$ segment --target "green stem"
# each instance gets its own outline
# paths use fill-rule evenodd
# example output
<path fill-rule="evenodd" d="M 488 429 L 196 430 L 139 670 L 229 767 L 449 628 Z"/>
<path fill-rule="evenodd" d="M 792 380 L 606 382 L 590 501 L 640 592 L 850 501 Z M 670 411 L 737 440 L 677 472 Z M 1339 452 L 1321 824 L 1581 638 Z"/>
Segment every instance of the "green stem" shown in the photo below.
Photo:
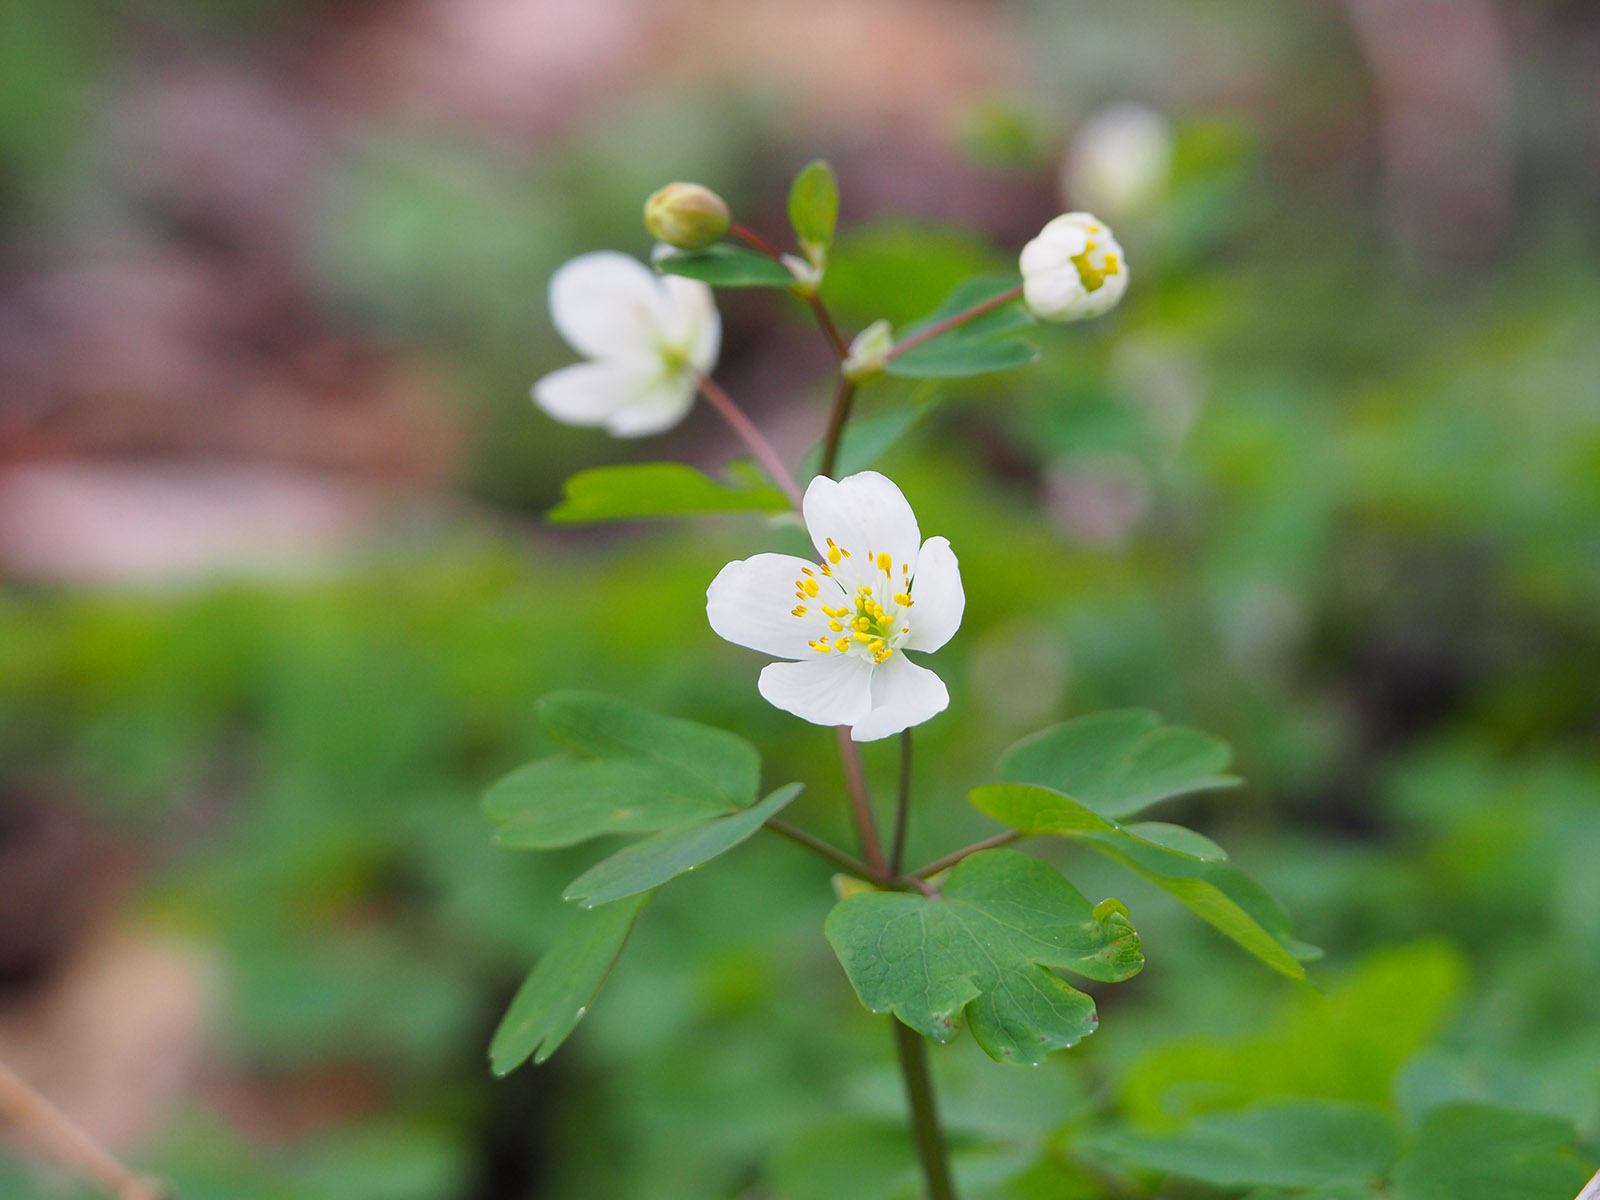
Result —
<path fill-rule="evenodd" d="M 862 854 L 870 868 L 870 877 L 877 881 L 887 881 L 889 877 L 879 839 L 859 747 L 852 739 L 849 726 L 839 726 L 836 732 L 853 817 L 861 845 Z"/>
<path fill-rule="evenodd" d="M 836 357 L 842 362 L 848 355 L 848 344 L 825 304 L 814 290 L 803 297 L 811 308 L 818 323 Z M 757 232 L 745 226 L 735 223 L 730 226 L 730 232 L 744 241 L 759 252 L 782 264 L 783 256 Z"/>
<path fill-rule="evenodd" d="M 956 1200 L 949 1169 L 948 1156 L 938 1119 L 936 1100 L 928 1065 L 926 1044 L 922 1036 L 895 1018 L 891 1017 L 899 1063 L 911 1111 L 912 1132 L 930 1200 Z"/>
<path fill-rule="evenodd" d="M 912 730 L 908 728 L 900 734 L 900 771 L 895 824 L 892 838 L 889 865 L 890 874 L 897 878 L 901 875 L 909 820 L 912 772 Z"/>
<path fill-rule="evenodd" d="M 818 474 L 832 478 L 834 472 L 843 433 L 851 413 L 856 386 L 855 382 L 847 378 L 841 377 L 834 399 L 824 439 L 824 445 Z"/>
<path fill-rule="evenodd" d="M 872 879 L 873 874 L 867 865 L 827 842 L 806 831 L 775 818 L 769 818 L 765 823 L 766 828 L 806 848 L 834 865 L 862 878 Z"/>
<path fill-rule="evenodd" d="M 956 851 L 919 868 L 910 874 L 912 878 L 925 879 L 951 867 L 968 857 L 982 851 L 1006 845 L 1021 839 L 1027 835 L 1013 830 L 995 835 Z"/>
<path fill-rule="evenodd" d="M 1019 284 L 1014 287 L 938 322 L 904 339 L 889 350 L 884 361 L 890 361 L 936 337 L 1022 296 L 1024 286 Z"/>

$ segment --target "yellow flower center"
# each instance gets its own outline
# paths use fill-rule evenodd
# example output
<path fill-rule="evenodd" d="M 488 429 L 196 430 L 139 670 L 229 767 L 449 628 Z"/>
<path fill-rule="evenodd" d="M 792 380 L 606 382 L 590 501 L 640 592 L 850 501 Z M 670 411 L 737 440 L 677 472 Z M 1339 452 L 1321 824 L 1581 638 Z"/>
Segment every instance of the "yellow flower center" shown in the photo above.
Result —
<path fill-rule="evenodd" d="M 867 554 L 859 565 L 851 551 L 828 538 L 828 553 L 815 570 L 807 566 L 795 583 L 797 604 L 790 614 L 803 619 L 810 611 L 809 601 L 818 599 L 826 587 L 829 599 L 835 596 L 844 603 L 819 605 L 832 636 L 823 636 L 807 643 L 817 653 L 857 654 L 881 665 L 910 632 L 909 611 L 914 604 L 910 563 L 896 564 L 889 553 Z M 838 573 L 847 568 L 860 573 L 853 594 Z M 818 573 L 830 582 L 819 583 Z"/>

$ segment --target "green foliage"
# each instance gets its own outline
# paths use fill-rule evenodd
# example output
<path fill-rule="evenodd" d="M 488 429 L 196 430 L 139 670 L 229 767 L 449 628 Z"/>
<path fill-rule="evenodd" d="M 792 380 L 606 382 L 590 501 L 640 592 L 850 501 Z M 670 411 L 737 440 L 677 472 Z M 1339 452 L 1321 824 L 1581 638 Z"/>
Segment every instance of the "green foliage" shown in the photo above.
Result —
<path fill-rule="evenodd" d="M 564 898 L 592 908 L 655 888 L 717 857 L 753 836 L 765 823 L 798 797 L 804 785 L 794 782 L 779 789 L 748 809 L 723 817 L 667 829 L 623 849 L 588 870 L 565 889 Z"/>
<path fill-rule="evenodd" d="M 1039 354 L 1034 346 L 1017 338 L 989 339 L 964 338 L 953 332 L 939 336 L 889 360 L 884 369 L 885 374 L 909 379 L 955 379 L 972 377 L 1010 369 L 1037 361 Z"/>
<path fill-rule="evenodd" d="M 1078 718 L 1033 734 L 1009 748 L 999 760 L 999 776 L 1004 782 L 1034 784 L 1056 790 L 1104 817 L 1117 821 L 1134 815 L 1158 801 L 1196 791 L 1236 786 L 1240 780 L 1224 773 L 1233 755 L 1228 744 L 1192 729 L 1163 724 L 1159 715 L 1147 709 L 1111 710 Z"/>
<path fill-rule="evenodd" d="M 788 498 L 771 486 L 742 482 L 735 484 L 722 483 L 689 466 L 678 463 L 647 463 L 593 468 L 576 474 L 565 480 L 563 501 L 549 512 L 547 518 L 552 524 L 571 524 L 740 512 L 781 512 L 789 508 Z"/>
<path fill-rule="evenodd" d="M 796 280 L 786 267 L 770 257 L 742 247 L 719 243 L 702 250 L 672 253 L 659 258 L 655 264 L 659 271 L 699 280 L 717 287 L 765 287 L 790 288 Z"/>
<path fill-rule="evenodd" d="M 1569 1200 L 1581 1190 L 1590 1172 L 1570 1149 L 1574 1134 L 1570 1120 L 1478 1104 L 1449 1104 L 1433 1110 L 1422 1119 L 1412 1151 L 1394 1170 L 1392 1192 L 1396 1200 Z"/>
<path fill-rule="evenodd" d="M 621 953 L 637 917 L 652 895 L 648 891 L 581 910 L 573 917 L 543 955 L 514 998 L 494 1036 L 489 1052 L 493 1071 L 503 1076 L 532 1057 L 535 1063 L 543 1063 L 557 1050 L 587 1011 Z"/>
<path fill-rule="evenodd" d="M 789 219 L 802 249 L 808 259 L 819 267 L 825 264 L 833 241 L 839 206 L 837 182 L 830 164 L 820 159 L 807 164 L 796 176 L 789 192 L 787 207 Z"/>
<path fill-rule="evenodd" d="M 500 824 L 496 840 L 510 848 L 541 849 L 572 844 L 605 834 L 651 832 L 684 822 L 716 816 L 754 803 L 759 782 L 760 758 L 753 746 L 732 734 L 678 718 L 663 717 L 606 696 L 576 692 L 547 695 L 537 709 L 547 733 L 572 751 L 524 765 L 491 787 L 483 799 L 486 812 Z"/>
<path fill-rule="evenodd" d="M 938 897 L 871 891 L 847 897 L 831 911 L 824 930 L 863 1004 L 872 1012 L 891 1013 L 935 1042 L 951 1042 L 964 1014 L 979 1045 L 995 1060 L 1030 1066 L 1042 1062 L 1049 1052 L 1074 1045 L 1097 1027 L 1093 1001 L 1045 968 L 1064 968 L 1092 979 L 1115 982 L 1135 974 L 1143 964 L 1138 938 L 1123 908 L 1111 901 L 1094 907 L 1051 867 L 1016 851 L 993 850 L 971 856 L 954 868 Z"/>
<path fill-rule="evenodd" d="M 993 784 L 975 789 L 970 796 L 975 807 L 1026 835 L 1053 834 L 1078 840 L 1165 890 L 1231 940 L 1281 974 L 1303 982 L 1306 977 L 1300 958 L 1314 956 L 1315 951 L 1292 938 L 1289 914 L 1256 883 L 1230 864 L 1216 845 L 1190 831 L 1162 823 L 1137 823 L 1126 827 L 1049 788 L 1020 784 Z"/>
<path fill-rule="evenodd" d="M 1224 1188 L 1259 1186 L 1323 1189 L 1378 1184 L 1400 1152 L 1401 1132 L 1393 1117 L 1373 1105 L 1308 1099 L 1276 1101 L 1195 1119 L 1180 1132 L 1167 1135 L 1148 1135 L 1126 1130 L 1101 1131 L 1088 1136 L 1079 1144 L 1083 1151 Z"/>

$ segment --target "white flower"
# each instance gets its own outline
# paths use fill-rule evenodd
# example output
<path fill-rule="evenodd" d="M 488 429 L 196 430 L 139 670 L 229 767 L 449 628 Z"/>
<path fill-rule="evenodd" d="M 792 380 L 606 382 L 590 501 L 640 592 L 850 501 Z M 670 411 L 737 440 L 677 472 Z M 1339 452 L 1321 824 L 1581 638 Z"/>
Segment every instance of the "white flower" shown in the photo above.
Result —
<path fill-rule="evenodd" d="M 1162 113 L 1138 103 L 1123 101 L 1103 107 L 1083 123 L 1074 139 L 1062 167 L 1061 188 L 1067 200 L 1116 217 L 1133 216 L 1149 208 L 1165 191 L 1172 169 L 1174 137 L 1170 121 Z"/>
<path fill-rule="evenodd" d="M 1128 285 L 1128 271 L 1122 249 L 1108 228 L 1093 215 L 1086 212 L 1073 212 L 1054 218 L 1022 250 L 1019 263 L 1024 282 L 1024 301 L 1035 316 L 1048 321 L 1068 321 L 1099 316 L 1119 302 Z"/>
<path fill-rule="evenodd" d="M 571 260 L 558 269 L 549 283 L 551 319 L 566 342 L 590 360 L 545 375 L 533 387 L 534 402 L 556 419 L 574 425 L 603 426 L 615 436 L 632 437 L 658 433 L 681 421 L 692 405 L 700 377 L 714 367 L 720 346 L 720 320 L 707 284 L 676 276 L 659 276 L 635 259 L 620 253 L 600 250 Z"/>
<path fill-rule="evenodd" d="M 766 553 L 726 565 L 707 590 L 707 611 L 711 626 L 723 639 L 789 660 L 768 665 L 760 674 L 759 691 L 769 702 L 814 724 L 852 727 L 854 741 L 875 741 L 927 720 L 948 707 L 948 692 L 937 674 L 909 660 L 903 651 L 931 652 L 943 646 L 959 627 L 965 602 L 957 560 L 945 537 L 922 540 L 916 518 L 899 488 L 882 474 L 868 471 L 837 481 L 820 476 L 811 481 L 803 500 L 803 516 L 820 560 L 814 563 L 789 555 Z"/>

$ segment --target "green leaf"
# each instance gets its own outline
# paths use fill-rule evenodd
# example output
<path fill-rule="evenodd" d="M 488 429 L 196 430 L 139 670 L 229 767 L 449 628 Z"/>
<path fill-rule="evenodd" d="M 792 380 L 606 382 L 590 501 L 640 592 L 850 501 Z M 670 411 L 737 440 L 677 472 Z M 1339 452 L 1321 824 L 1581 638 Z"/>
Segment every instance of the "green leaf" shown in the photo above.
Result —
<path fill-rule="evenodd" d="M 1296 955 L 1316 953 L 1291 937 L 1289 915 L 1260 886 L 1225 861 L 1200 856 L 1172 846 L 1179 843 L 1167 825 L 1149 827 L 1155 838 L 1141 836 L 1139 825 L 1126 828 L 1059 792 L 1030 784 L 985 785 L 970 793 L 974 806 L 1026 835 L 1051 834 L 1075 838 L 1169 892 L 1204 920 L 1278 972 L 1298 981 L 1306 981 L 1305 971 Z M 1184 831 L 1190 849 L 1202 848 L 1192 831 Z"/>
<path fill-rule="evenodd" d="M 1281 1101 L 1199 1118 L 1174 1135 L 1148 1135 L 1129 1130 L 1100 1131 L 1080 1138 L 1079 1148 L 1139 1166 L 1224 1188 L 1259 1186 L 1318 1188 L 1375 1183 L 1381 1180 L 1399 1152 L 1401 1133 L 1394 1119 L 1373 1105 L 1306 1099 Z"/>
<path fill-rule="evenodd" d="M 761 762 L 753 746 L 731 733 L 677 718 L 664 717 L 600 694 L 570 692 L 547 695 L 539 705 L 539 718 L 552 737 L 572 751 L 527 764 L 495 784 L 484 797 L 485 811 L 501 824 L 496 840 L 509 847 L 539 849 L 574 844 L 603 834 L 649 832 L 746 808 L 756 799 Z"/>
<path fill-rule="evenodd" d="M 914 335 L 939 322 L 975 307 L 1019 286 L 1022 280 L 1016 275 L 984 275 L 968 279 L 957 285 L 934 311 L 900 331 L 901 339 Z M 1018 297 L 962 324 L 945 337 L 981 337 L 1012 333 L 1035 326 L 1037 322 Z"/>
<path fill-rule="evenodd" d="M 1186 727 L 1163 724 L 1159 715 L 1146 709 L 1105 711 L 1072 720 L 1030 735 L 1009 748 L 1000 758 L 999 773 L 1002 781 L 1042 785 L 1063 793 L 1105 817 L 1117 819 L 1128 817 L 1161 800 L 1195 791 L 1237 786 L 1239 778 L 1224 773 L 1232 758 L 1231 748 L 1223 741 Z"/>
<path fill-rule="evenodd" d="M 794 782 L 776 790 L 757 805 L 731 815 L 663 831 L 631 845 L 595 865 L 568 886 L 563 897 L 589 907 L 605 904 L 654 888 L 721 855 L 754 835 L 766 821 L 793 801 L 805 786 Z"/>
<path fill-rule="evenodd" d="M 865 1008 L 894 1016 L 936 1042 L 952 1041 L 964 1013 L 980 1046 L 995 1060 L 1030 1065 L 1040 1063 L 1050 1051 L 1072 1046 L 1097 1027 L 1093 1001 L 1045 968 L 1065 968 L 1092 979 L 1111 981 L 1127 978 L 1142 967 L 1138 938 L 1120 905 L 1094 907 L 1048 864 L 1011 850 L 990 850 L 966 858 L 952 870 L 940 897 L 873 891 L 844 898 L 830 913 L 824 930 Z"/>
<path fill-rule="evenodd" d="M 1032 363 L 1039 358 L 1039 351 L 1028 342 L 1013 338 L 967 338 L 949 334 L 937 337 L 890 360 L 884 368 L 886 374 L 904 378 L 960 378 L 981 375 Z"/>
<path fill-rule="evenodd" d="M 655 266 L 660 271 L 699 280 L 717 287 L 767 287 L 790 288 L 796 280 L 786 267 L 765 255 L 741 247 L 720 243 L 697 251 L 679 252 L 667 255 L 656 261 Z"/>
<path fill-rule="evenodd" d="M 819 158 L 801 169 L 794 180 L 788 198 L 788 215 L 802 249 L 813 265 L 822 266 L 832 245 L 837 219 L 839 200 L 836 178 L 830 165 Z"/>
<path fill-rule="evenodd" d="M 677 463 L 649 463 L 601 467 L 580 472 L 565 480 L 563 501 L 546 515 L 553 525 L 733 512 L 784 512 L 790 504 L 779 490 L 765 486 L 737 486 L 716 481 L 692 467 Z"/>
<path fill-rule="evenodd" d="M 1393 1171 L 1391 1192 L 1396 1200 L 1572 1200 L 1589 1177 L 1589 1171 L 1571 1151 L 1574 1129 L 1568 1120 L 1475 1103 L 1454 1103 L 1431 1110 L 1421 1122 L 1414 1146 Z"/>
<path fill-rule="evenodd" d="M 552 943 L 517 993 L 494 1035 L 490 1050 L 491 1067 L 496 1075 L 505 1075 L 532 1056 L 536 1063 L 543 1063 L 561 1045 L 590 1006 L 623 949 L 636 917 L 650 898 L 648 891 L 620 902 L 578 912 Z"/>

